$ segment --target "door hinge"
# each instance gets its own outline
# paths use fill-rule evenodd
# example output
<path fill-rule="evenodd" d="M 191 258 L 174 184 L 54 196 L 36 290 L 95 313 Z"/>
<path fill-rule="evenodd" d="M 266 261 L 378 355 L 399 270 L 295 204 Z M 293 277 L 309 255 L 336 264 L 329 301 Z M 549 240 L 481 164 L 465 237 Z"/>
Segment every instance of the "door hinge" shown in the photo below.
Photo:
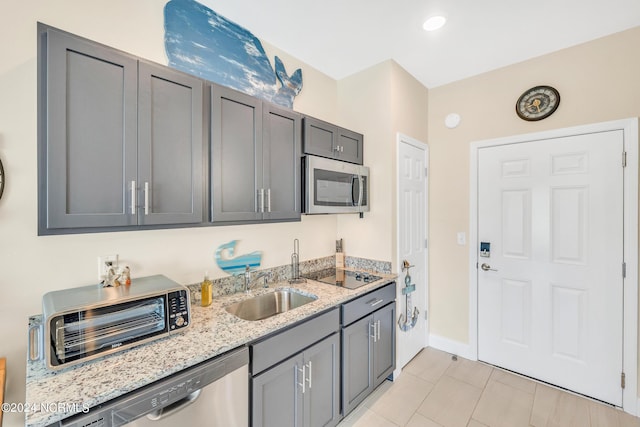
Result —
<path fill-rule="evenodd" d="M 623 371 L 621 374 L 621 388 L 624 389 L 626 385 L 625 373 Z"/>
<path fill-rule="evenodd" d="M 428 239 L 425 239 L 424 244 L 424 248 L 427 249 L 428 249 Z"/>
<path fill-rule="evenodd" d="M 622 273 L 623 279 L 626 278 L 626 262 L 623 262 L 622 265 Z"/>
<path fill-rule="evenodd" d="M 426 321 L 428 321 L 428 312 L 426 309 L 424 315 Z"/>
<path fill-rule="evenodd" d="M 627 166 L 627 152 L 625 151 L 623 151 L 622 156 L 622 166 L 623 168 Z"/>
<path fill-rule="evenodd" d="M 425 173 L 425 177 L 428 177 L 428 169 L 426 166 L 424 171 Z"/>

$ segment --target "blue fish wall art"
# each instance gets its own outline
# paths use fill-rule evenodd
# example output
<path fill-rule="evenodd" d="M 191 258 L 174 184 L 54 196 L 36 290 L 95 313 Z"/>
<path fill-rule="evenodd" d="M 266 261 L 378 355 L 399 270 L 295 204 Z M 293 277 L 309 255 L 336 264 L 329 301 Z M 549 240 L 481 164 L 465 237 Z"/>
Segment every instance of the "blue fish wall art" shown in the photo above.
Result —
<path fill-rule="evenodd" d="M 289 108 L 293 108 L 293 100 L 302 90 L 302 72 L 299 68 L 289 77 L 281 60 L 276 55 L 274 71 L 261 43 L 251 32 L 218 14 L 209 8 L 193 0 L 171 0 L 164 7 L 165 31 L 165 48 L 170 66 L 205 79 Z"/>

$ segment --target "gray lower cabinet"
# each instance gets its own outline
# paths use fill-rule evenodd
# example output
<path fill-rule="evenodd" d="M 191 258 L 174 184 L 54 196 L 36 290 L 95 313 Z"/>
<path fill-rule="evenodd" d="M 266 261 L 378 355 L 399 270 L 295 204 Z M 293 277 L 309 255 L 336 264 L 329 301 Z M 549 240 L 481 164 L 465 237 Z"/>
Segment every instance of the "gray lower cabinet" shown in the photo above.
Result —
<path fill-rule="evenodd" d="M 253 427 L 275 427 L 290 426 L 307 427 L 336 426 L 340 419 L 340 316 L 339 309 L 335 308 L 288 329 L 251 345 L 251 418 Z"/>
<path fill-rule="evenodd" d="M 339 408 L 339 365 L 340 343 L 339 334 L 335 333 L 317 344 L 252 379 L 252 426 L 259 427 L 304 426 L 308 427 L 335 426 L 340 419 Z"/>
<path fill-rule="evenodd" d="M 301 211 L 300 170 L 301 136 L 301 116 L 293 111 L 282 109 L 250 96 L 228 88 L 211 84 L 211 152 L 212 222 L 239 222 L 269 220 L 299 220 Z"/>
<path fill-rule="evenodd" d="M 53 28 L 38 24 L 39 63 L 39 144 L 38 148 L 39 198 L 39 234 L 48 234 L 84 231 L 99 231 L 143 225 L 200 223 L 203 218 L 203 95 L 203 83 L 200 79 L 154 64 L 139 61 L 133 56 Z"/>
<path fill-rule="evenodd" d="M 304 151 L 305 153 L 344 161 L 363 165 L 363 135 L 337 126 L 327 122 L 311 117 L 304 117 Z"/>
<path fill-rule="evenodd" d="M 379 307 L 381 303 L 387 303 L 383 307 L 358 320 L 343 327 L 342 332 L 342 407 L 343 416 L 347 415 L 395 370 L 395 301 L 388 303 L 389 299 L 395 299 L 395 286 L 391 286 L 360 298 L 363 306 Z M 343 319 L 348 318 L 343 311 Z M 350 307 L 356 309 L 360 307 Z"/>

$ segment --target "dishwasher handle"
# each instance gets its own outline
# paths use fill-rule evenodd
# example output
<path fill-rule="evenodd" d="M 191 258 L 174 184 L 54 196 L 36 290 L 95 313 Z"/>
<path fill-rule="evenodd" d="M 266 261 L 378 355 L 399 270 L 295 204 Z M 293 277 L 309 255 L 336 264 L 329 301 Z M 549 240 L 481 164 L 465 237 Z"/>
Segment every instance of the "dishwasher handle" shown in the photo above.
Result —
<path fill-rule="evenodd" d="M 155 421 L 159 421 L 176 413 L 196 402 L 200 395 L 203 389 L 198 389 L 187 396 L 171 404 L 153 411 L 145 416 L 150 420 Z"/>

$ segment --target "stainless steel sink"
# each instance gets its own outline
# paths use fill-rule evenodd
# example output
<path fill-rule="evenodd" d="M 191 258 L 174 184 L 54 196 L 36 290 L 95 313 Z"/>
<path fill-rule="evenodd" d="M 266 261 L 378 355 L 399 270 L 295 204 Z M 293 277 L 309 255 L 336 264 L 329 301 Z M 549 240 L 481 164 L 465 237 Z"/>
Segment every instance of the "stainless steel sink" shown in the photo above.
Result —
<path fill-rule="evenodd" d="M 316 300 L 316 296 L 305 295 L 293 289 L 282 289 L 250 298 L 233 304 L 226 307 L 226 311 L 242 319 L 247 320 L 254 321 L 268 318 L 273 316 L 301 306 Z"/>

